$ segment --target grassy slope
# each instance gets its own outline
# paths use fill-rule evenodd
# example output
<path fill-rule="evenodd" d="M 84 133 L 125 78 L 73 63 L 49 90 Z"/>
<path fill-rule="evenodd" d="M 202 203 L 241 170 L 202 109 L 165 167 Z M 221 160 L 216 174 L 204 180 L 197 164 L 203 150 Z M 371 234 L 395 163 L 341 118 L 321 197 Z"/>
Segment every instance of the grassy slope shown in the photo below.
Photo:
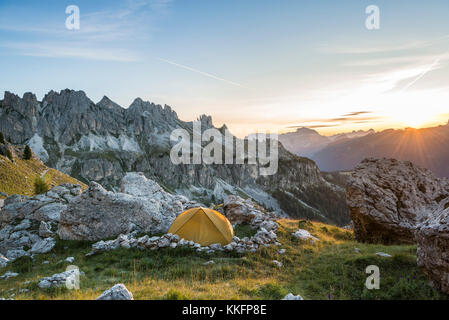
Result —
<path fill-rule="evenodd" d="M 45 181 L 52 187 L 64 183 L 70 183 L 81 184 L 84 188 L 88 187 L 75 179 L 65 174 L 54 169 L 49 169 L 41 162 L 35 159 L 27 160 L 22 160 L 15 157 L 14 162 L 10 161 L 7 157 L 0 155 L 0 192 L 3 192 L 9 195 L 16 194 L 26 195 L 30 196 L 34 195 L 34 182 L 36 178 L 40 177 L 42 173 L 46 172 L 44 176 Z"/>
<path fill-rule="evenodd" d="M 85 242 L 58 241 L 54 254 L 38 255 L 32 263 L 28 258 L 23 258 L 10 264 L 0 272 L 13 271 L 21 273 L 18 277 L 0 281 L 0 297 L 8 298 L 14 293 L 16 299 L 94 299 L 103 291 L 117 283 L 123 283 L 133 292 L 135 299 L 279 299 L 289 292 L 300 294 L 307 299 L 445 299 L 449 298 L 432 289 L 426 277 L 416 266 L 415 246 L 387 246 L 356 243 L 353 239 L 352 232 L 320 223 L 294 220 L 280 220 L 279 238 L 287 252 L 283 255 L 279 255 L 276 248 L 265 248 L 256 253 L 241 255 L 226 253 L 219 253 L 211 255 L 199 254 L 190 249 L 180 248 L 155 251 L 142 251 L 134 249 L 120 249 L 86 258 L 85 254 L 90 251 L 90 244 Z M 81 290 L 71 291 L 64 288 L 44 290 L 37 288 L 39 278 L 64 271 L 68 264 L 64 261 L 69 255 L 76 258 L 74 263 L 86 274 L 81 277 Z M 364 285 L 366 277 L 365 268 L 372 264 L 380 267 L 380 290 L 367 290 Z M 322 240 L 315 245 L 295 239 L 290 234 L 299 227 L 307 229 Z M 374 255 L 379 251 L 392 254 L 393 258 L 384 258 Z M 281 261 L 284 265 L 280 270 L 270 262 L 274 259 Z M 207 266 L 201 265 L 208 260 L 214 260 L 215 264 Z M 248 233 L 248 230 L 236 230 L 237 234 Z M 30 289 L 28 293 L 20 293 L 19 289 Z M 49 265 L 42 265 L 43 260 L 51 261 Z M 360 253 L 355 252 L 354 247 L 360 248 Z"/>

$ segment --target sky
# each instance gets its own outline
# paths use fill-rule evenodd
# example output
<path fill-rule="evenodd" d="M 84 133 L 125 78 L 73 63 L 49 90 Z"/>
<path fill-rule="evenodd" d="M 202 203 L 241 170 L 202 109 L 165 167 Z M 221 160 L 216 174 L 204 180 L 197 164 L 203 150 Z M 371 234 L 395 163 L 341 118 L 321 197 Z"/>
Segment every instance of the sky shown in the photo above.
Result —
<path fill-rule="evenodd" d="M 310 0 L 169 0 L 23 1 L 0 0 L 0 96 L 5 90 L 21 95 L 26 92 L 34 92 L 40 100 L 49 91 L 66 89 L 83 90 L 96 103 L 105 95 L 125 108 L 137 97 L 163 105 L 169 104 L 183 121 L 192 121 L 202 114 L 211 115 L 216 126 L 226 124 L 235 135 L 242 137 L 253 132 L 287 132 L 306 126 L 326 135 L 355 130 L 434 126 L 447 123 L 449 118 L 449 0 L 343 1 Z M 80 9 L 80 30 L 66 29 L 66 8 L 74 4 Z M 365 11 L 370 4 L 379 7 L 380 29 L 368 30 L 364 21 L 370 16 Z"/>

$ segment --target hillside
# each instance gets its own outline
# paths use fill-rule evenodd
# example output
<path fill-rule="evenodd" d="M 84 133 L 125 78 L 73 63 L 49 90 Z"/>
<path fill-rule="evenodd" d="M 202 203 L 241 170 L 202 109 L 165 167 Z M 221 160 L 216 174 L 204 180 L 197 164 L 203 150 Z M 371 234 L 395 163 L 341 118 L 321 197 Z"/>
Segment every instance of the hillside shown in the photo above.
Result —
<path fill-rule="evenodd" d="M 354 242 L 352 231 L 320 223 L 303 220 L 279 220 L 278 238 L 286 252 L 280 255 L 275 245 L 252 253 L 241 254 L 220 252 L 212 254 L 200 253 L 188 248 L 167 248 L 155 251 L 122 248 L 88 257 L 84 255 L 91 250 L 91 242 L 58 241 L 53 252 L 36 256 L 34 260 L 24 257 L 8 265 L 2 272 L 10 271 L 19 273 L 18 277 L 0 281 L 0 297 L 20 299 L 93 299 L 116 283 L 124 283 L 133 294 L 135 299 L 280 299 L 288 293 L 299 294 L 307 299 L 448 299 L 448 297 L 432 289 L 427 278 L 416 265 L 416 246 L 387 246 Z M 56 289 L 41 289 L 36 286 L 39 279 L 65 270 L 69 263 L 64 260 L 71 255 L 76 259 L 72 262 L 86 274 L 81 276 L 80 290 L 72 291 L 64 288 Z M 367 290 L 364 284 L 367 276 L 364 269 L 369 265 L 378 265 L 381 271 L 381 284 L 379 290 Z M 294 238 L 291 234 L 299 228 L 305 229 L 321 240 L 315 244 Z M 241 237 L 251 235 L 250 229 L 244 226 L 236 227 L 236 235 Z M 390 259 L 375 254 L 380 251 L 391 254 Z M 283 264 L 280 269 L 272 263 L 275 258 Z M 203 265 L 211 259 L 216 263 Z"/>
<path fill-rule="evenodd" d="M 48 167 L 34 155 L 30 160 L 23 160 L 23 146 L 13 146 L 8 143 L 8 147 L 12 148 L 13 162 L 5 155 L 0 154 L 0 192 L 4 193 L 8 195 L 17 194 L 30 196 L 34 195 L 34 182 L 36 178 L 42 177 L 46 182 L 50 188 L 57 185 L 67 183 L 80 184 L 84 188 L 88 187 L 85 184 L 57 170 Z"/>

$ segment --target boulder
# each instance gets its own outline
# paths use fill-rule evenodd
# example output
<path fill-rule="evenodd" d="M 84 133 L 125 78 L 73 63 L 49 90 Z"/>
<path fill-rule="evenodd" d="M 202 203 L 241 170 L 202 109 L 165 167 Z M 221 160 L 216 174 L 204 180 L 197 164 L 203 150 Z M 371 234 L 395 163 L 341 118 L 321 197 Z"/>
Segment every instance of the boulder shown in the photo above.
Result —
<path fill-rule="evenodd" d="M 33 221 L 59 221 L 60 212 L 66 208 L 67 203 L 77 195 L 81 194 L 81 186 L 73 184 L 63 184 L 53 188 L 46 193 L 32 197 L 13 195 L 5 199 L 3 208 L 0 213 L 0 227 L 2 227 L 25 219 Z"/>
<path fill-rule="evenodd" d="M 46 238 L 39 241 L 34 244 L 30 251 L 31 253 L 40 254 L 47 253 L 51 251 L 54 247 L 56 245 L 56 241 L 52 238 Z"/>
<path fill-rule="evenodd" d="M 75 279 L 80 275 L 80 271 L 77 269 L 72 269 L 58 274 L 54 274 L 50 277 L 41 278 L 38 284 L 38 287 L 42 289 L 57 287 L 61 287 L 67 283 L 69 281 L 71 281 Z"/>
<path fill-rule="evenodd" d="M 415 242 L 414 233 L 418 224 L 426 220 L 430 212 L 436 209 L 440 201 L 449 196 L 449 182 L 445 179 L 438 179 L 429 170 L 418 167 L 409 162 L 382 158 L 384 159 L 365 159 L 355 168 L 348 182 L 347 189 L 347 202 L 350 209 L 350 215 L 353 222 L 356 240 L 363 242 L 382 243 L 386 244 L 401 243 L 411 244 Z"/>
<path fill-rule="evenodd" d="M 429 219 L 418 226 L 415 234 L 417 242 L 417 258 L 418 266 L 422 267 L 432 280 L 436 288 L 437 288 L 449 295 L 449 197 L 440 203 L 439 208 L 432 212 Z"/>
<path fill-rule="evenodd" d="M 300 239 L 305 241 L 310 240 L 314 243 L 315 241 L 319 241 L 319 239 L 310 234 L 310 232 L 306 230 L 302 229 L 300 229 L 293 233 L 292 234 L 295 238 Z"/>
<path fill-rule="evenodd" d="M 103 292 L 96 300 L 134 300 L 133 295 L 123 284 L 116 284 L 111 288 Z"/>
<path fill-rule="evenodd" d="M 95 182 L 91 182 L 88 189 L 69 203 L 66 210 L 61 213 L 58 234 L 62 240 L 98 240 L 117 236 L 120 234 L 135 231 L 150 234 L 167 232 L 172 222 L 183 209 L 181 202 L 171 195 L 162 190 L 154 181 L 147 179 L 143 174 L 129 173 L 123 178 L 122 190 L 130 193 L 115 193 L 106 191 L 102 186 Z"/>
<path fill-rule="evenodd" d="M 256 209 L 254 205 L 250 199 L 245 200 L 238 196 L 230 195 L 225 198 L 224 204 L 224 211 L 225 215 L 232 224 L 240 224 L 245 223 L 250 224 L 254 218 L 258 215 L 262 214 L 262 212 Z"/>

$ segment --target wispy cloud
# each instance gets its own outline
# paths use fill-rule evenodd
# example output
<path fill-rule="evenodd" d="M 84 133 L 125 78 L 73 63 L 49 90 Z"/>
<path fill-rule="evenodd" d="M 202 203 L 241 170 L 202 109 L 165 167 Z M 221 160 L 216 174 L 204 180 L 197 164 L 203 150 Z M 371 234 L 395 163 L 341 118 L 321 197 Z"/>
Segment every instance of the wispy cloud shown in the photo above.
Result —
<path fill-rule="evenodd" d="M 140 59 L 138 55 L 133 52 L 124 49 L 110 48 L 106 48 L 86 47 L 81 44 L 77 44 L 72 42 L 62 43 L 24 43 L 0 43 L 0 47 L 16 50 L 20 55 L 27 56 L 57 58 L 75 58 L 93 60 L 106 61 L 129 62 L 137 61 Z"/>
<path fill-rule="evenodd" d="M 27 40 L 31 34 L 33 40 L 23 41 L 15 41 L 11 38 L 7 41 L 0 43 L 1 47 L 15 50 L 17 54 L 27 56 L 88 59 L 93 60 L 117 61 L 126 62 L 139 60 L 140 56 L 136 44 L 151 39 L 152 30 L 160 17 L 167 12 L 172 0 L 129 0 L 115 8 L 109 7 L 103 11 L 85 12 L 81 6 L 81 28 L 77 30 L 67 30 L 60 20 L 48 20 L 39 25 L 35 23 L 27 25 L 26 21 L 19 24 L 14 20 L 3 20 L 0 24 L 0 30 L 22 34 L 18 38 L 23 34 Z"/>
<path fill-rule="evenodd" d="M 220 81 L 236 86 L 244 88 L 244 86 L 236 82 L 225 79 L 217 76 L 197 69 L 181 64 L 165 59 L 161 58 L 160 58 L 155 58 L 158 60 L 169 64 L 189 71 L 194 72 L 207 77 Z"/>

